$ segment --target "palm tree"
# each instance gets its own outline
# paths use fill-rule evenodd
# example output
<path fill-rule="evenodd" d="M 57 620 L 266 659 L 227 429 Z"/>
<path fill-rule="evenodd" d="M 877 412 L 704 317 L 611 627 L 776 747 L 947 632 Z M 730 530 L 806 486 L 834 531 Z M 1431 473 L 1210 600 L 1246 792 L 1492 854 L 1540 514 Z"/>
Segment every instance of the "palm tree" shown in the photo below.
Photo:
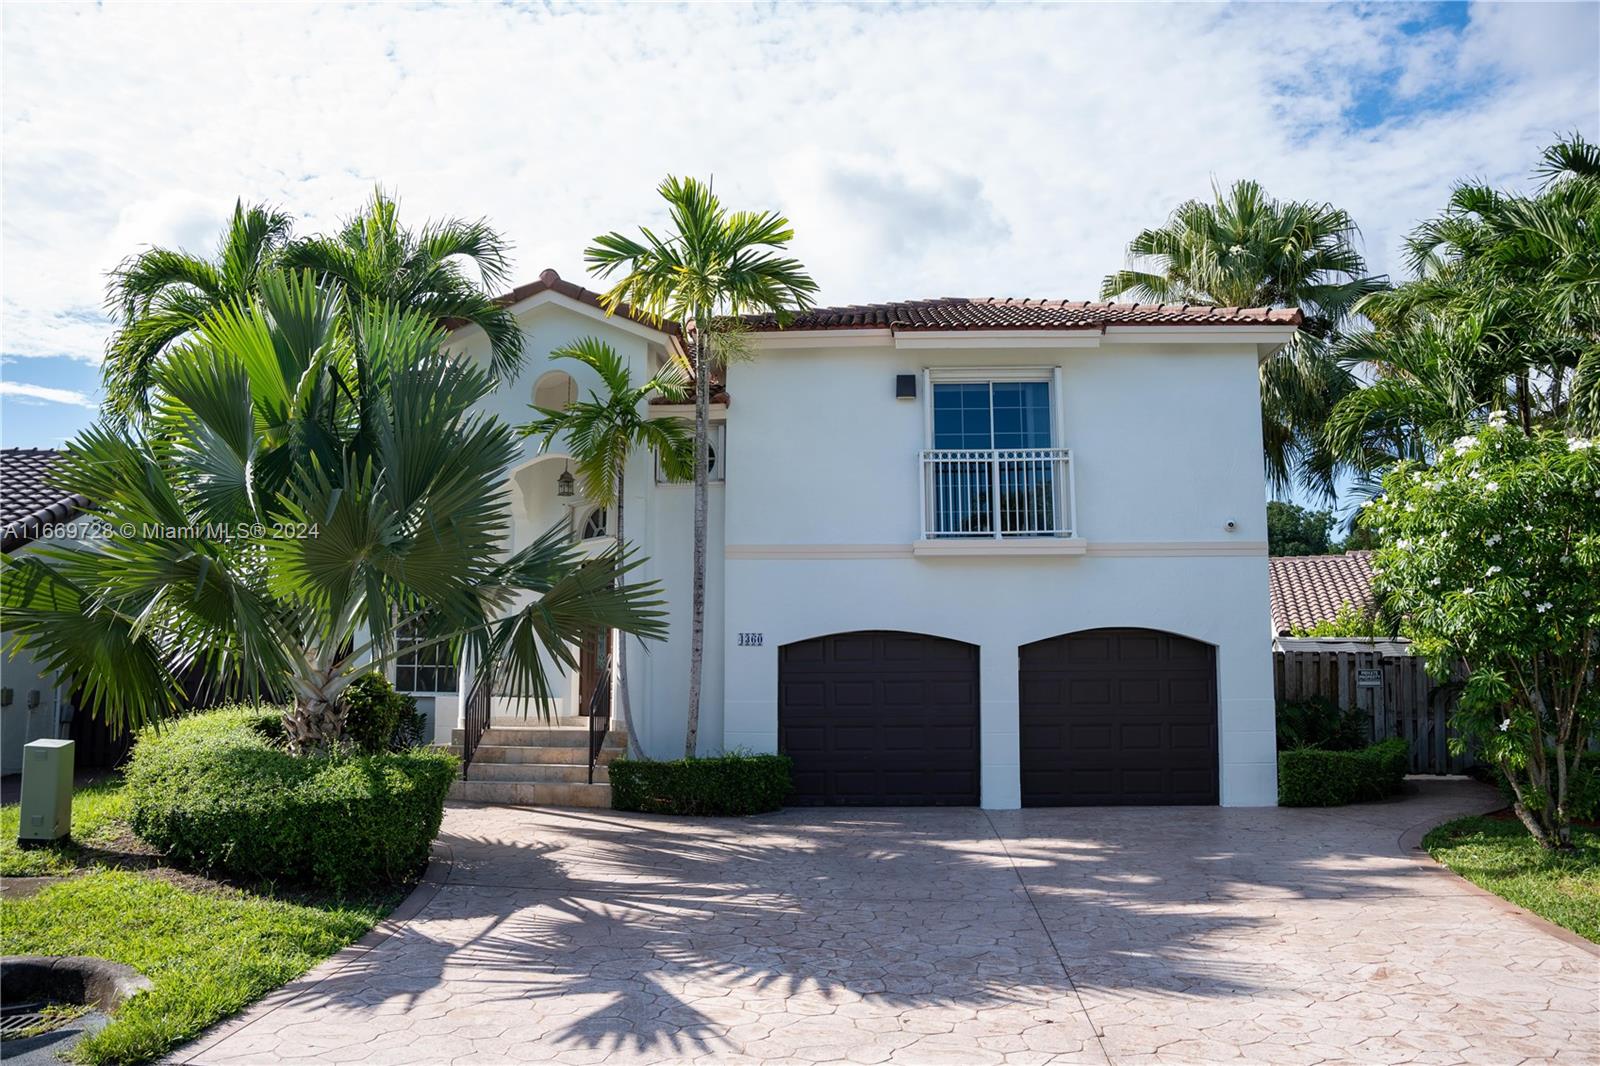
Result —
<path fill-rule="evenodd" d="M 481 327 L 491 341 L 491 374 L 502 379 L 513 375 L 522 359 L 522 336 L 517 323 L 504 304 L 491 297 L 489 290 L 502 287 L 508 279 L 507 242 L 484 221 L 447 220 L 427 222 L 419 232 L 400 225 L 398 202 L 378 188 L 366 205 L 333 236 L 317 236 L 289 243 L 281 253 L 285 267 L 312 270 L 320 280 L 342 290 L 352 311 L 377 303 L 420 310 L 434 322 L 451 325 L 471 324 Z M 479 285 L 462 266 L 469 261 L 482 279 Z"/>
<path fill-rule="evenodd" d="M 108 411 L 120 418 L 137 418 L 146 412 L 152 369 L 159 358 L 177 341 L 191 332 L 208 312 L 253 296 L 262 273 L 271 268 L 292 227 L 291 216 L 267 205 L 245 205 L 238 200 L 214 258 L 207 259 L 178 250 L 155 247 L 126 259 L 110 274 L 107 308 L 120 318 L 120 326 L 108 342 L 102 373 Z"/>
<path fill-rule="evenodd" d="M 3 596 L 10 651 L 26 648 L 83 687 L 87 708 L 118 728 L 140 725 L 177 709 L 180 676 L 196 668 L 232 692 L 293 696 L 285 730 L 294 751 L 314 751 L 337 742 L 343 731 L 342 693 L 357 677 L 398 657 L 397 632 L 420 624 L 429 644 L 448 643 L 506 679 L 507 694 L 551 704 L 541 653 L 574 668 L 572 641 L 603 627 L 655 639 L 665 632 L 656 586 L 621 581 L 638 562 L 619 546 L 587 562 L 564 528 L 556 527 L 525 549 L 500 558 L 510 525 L 510 498 L 503 472 L 518 450 L 514 430 L 474 407 L 495 387 L 487 372 L 442 353 L 443 330 L 420 308 L 366 307 L 354 332 L 340 328 L 342 296 L 306 273 L 263 275 L 256 302 L 214 309 L 153 371 L 155 401 L 145 426 L 96 425 L 73 442 L 62 459 L 61 487 L 93 498 L 107 534 L 94 548 L 62 547 L 4 561 Z M 368 368 L 361 395 L 350 394 L 351 368 L 359 358 Z M 532 592 L 532 605 L 512 610 L 514 602 Z"/>
<path fill-rule="evenodd" d="M 524 435 L 541 437 L 547 449 L 556 435 L 565 433 L 567 448 L 573 457 L 583 495 L 602 508 L 614 507 L 616 543 L 625 549 L 625 476 L 627 460 L 640 447 L 659 460 L 667 477 L 682 480 L 692 476 L 693 436 L 677 418 L 651 418 L 640 409 L 656 395 L 679 401 L 684 393 L 679 364 L 671 364 L 661 373 L 636 387 L 629 369 L 610 344 L 589 336 L 551 353 L 552 358 L 572 358 L 592 368 L 600 376 L 605 392 L 591 392 L 589 400 L 577 401 L 560 410 L 535 408 L 541 417 L 520 430 Z M 626 661 L 627 641 L 618 644 L 617 662 L 621 717 L 631 757 L 640 753 L 632 725 Z"/>
<path fill-rule="evenodd" d="M 1254 181 L 1240 180 L 1226 191 L 1215 187 L 1211 201 L 1191 200 L 1179 205 L 1163 226 L 1141 231 L 1128 246 L 1129 267 L 1104 278 L 1101 297 L 1234 306 L 1292 306 L 1306 316 L 1298 338 L 1261 367 L 1266 472 L 1277 490 L 1286 490 L 1294 480 L 1332 495 L 1335 465 L 1317 448 L 1321 424 L 1336 398 L 1356 388 L 1356 379 L 1329 354 L 1327 342 L 1337 334 L 1359 299 L 1386 287 L 1386 278 L 1366 275 L 1366 264 L 1356 245 L 1360 233 L 1348 213 L 1329 204 L 1274 200 Z"/>
<path fill-rule="evenodd" d="M 690 666 L 685 757 L 696 756 L 703 661 L 708 490 L 708 454 L 711 357 L 716 345 L 712 337 L 720 322 L 747 313 L 773 313 L 785 323 L 792 311 L 807 309 L 818 287 L 797 260 L 777 254 L 794 238 L 790 222 L 777 212 L 727 211 L 706 181 L 669 176 L 657 189 L 668 205 L 672 229 L 662 236 L 642 227 L 638 239 L 614 232 L 599 236 L 585 254 L 591 270 L 603 279 L 619 272 L 624 276 L 602 297 L 610 312 L 624 303 L 657 322 L 670 317 L 692 327 L 695 385 L 694 467 L 694 513 Z"/>
<path fill-rule="evenodd" d="M 1347 365 L 1372 368 L 1373 384 L 1339 400 L 1328 422 L 1327 446 L 1341 462 L 1374 474 L 1405 458 L 1430 461 L 1437 442 L 1453 437 L 1470 421 L 1498 408 L 1514 412 L 1525 433 L 1552 422 L 1584 435 L 1600 432 L 1600 227 L 1600 150 L 1575 134 L 1546 149 L 1536 173 L 1544 183 L 1534 194 L 1510 194 L 1470 182 L 1457 185 L 1441 215 L 1420 224 L 1407 241 L 1406 258 L 1416 277 L 1394 289 L 1366 297 L 1357 308 L 1372 326 L 1341 339 L 1334 351 Z"/>

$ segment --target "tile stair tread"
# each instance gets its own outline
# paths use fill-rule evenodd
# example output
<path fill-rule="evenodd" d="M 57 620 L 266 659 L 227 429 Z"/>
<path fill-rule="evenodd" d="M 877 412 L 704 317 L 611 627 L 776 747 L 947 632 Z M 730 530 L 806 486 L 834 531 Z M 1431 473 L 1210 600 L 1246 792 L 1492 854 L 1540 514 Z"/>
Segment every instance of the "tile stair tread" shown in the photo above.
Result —
<path fill-rule="evenodd" d="M 532 783 L 588 783 L 589 768 L 587 763 L 568 764 L 529 762 L 485 762 L 475 759 L 468 770 L 467 779 L 471 781 L 498 781 Z M 603 764 L 595 768 L 595 784 L 608 783 L 608 770 Z"/>
<path fill-rule="evenodd" d="M 452 784 L 449 795 L 450 800 L 475 803 L 521 806 L 557 806 L 610 808 L 611 792 L 609 784 L 531 783 L 519 782 L 458 780 Z"/>

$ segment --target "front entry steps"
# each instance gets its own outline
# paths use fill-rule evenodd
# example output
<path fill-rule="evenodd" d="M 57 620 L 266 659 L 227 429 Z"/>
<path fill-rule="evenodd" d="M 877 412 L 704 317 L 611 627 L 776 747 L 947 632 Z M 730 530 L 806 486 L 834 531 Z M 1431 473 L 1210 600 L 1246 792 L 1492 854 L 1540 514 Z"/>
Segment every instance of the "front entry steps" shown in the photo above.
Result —
<path fill-rule="evenodd" d="M 485 730 L 467 772 L 467 779 L 454 781 L 447 798 L 458 801 L 499 805 L 610 808 L 611 798 L 607 765 L 627 750 L 625 734 L 614 728 L 607 732 L 594 773 L 594 783 L 588 783 L 589 728 L 586 719 L 559 719 L 551 724 L 528 724 L 528 719 L 516 719 L 513 725 L 501 719 Z M 463 736 L 461 729 L 452 732 L 452 748 L 460 753 Z"/>

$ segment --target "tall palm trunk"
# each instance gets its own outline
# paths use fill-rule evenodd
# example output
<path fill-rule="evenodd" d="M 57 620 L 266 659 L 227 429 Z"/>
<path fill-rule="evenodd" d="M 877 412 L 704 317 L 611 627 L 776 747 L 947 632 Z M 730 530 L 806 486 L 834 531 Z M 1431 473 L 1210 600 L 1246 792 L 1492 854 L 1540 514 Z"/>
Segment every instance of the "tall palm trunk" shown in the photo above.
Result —
<path fill-rule="evenodd" d="M 619 632 L 616 645 L 618 701 L 621 723 L 625 735 L 628 758 L 640 758 L 641 750 L 632 725 L 626 665 L 627 634 Z M 626 545 L 624 520 L 625 500 L 625 472 L 626 456 L 616 474 L 616 541 L 619 550 L 625 550 Z"/>
<path fill-rule="evenodd" d="M 699 308 L 695 308 L 693 318 L 695 333 L 695 389 L 694 514 L 692 576 L 692 602 L 690 668 L 685 751 L 686 759 L 696 756 L 703 667 L 708 495 L 709 396 L 709 368 L 707 364 L 705 327 Z"/>

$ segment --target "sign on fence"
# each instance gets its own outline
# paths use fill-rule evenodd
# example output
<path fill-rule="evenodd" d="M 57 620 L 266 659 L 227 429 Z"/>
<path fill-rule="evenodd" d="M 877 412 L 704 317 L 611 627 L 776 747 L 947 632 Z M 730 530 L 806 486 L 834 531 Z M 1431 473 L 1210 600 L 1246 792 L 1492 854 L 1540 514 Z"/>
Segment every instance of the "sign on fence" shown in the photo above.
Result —
<path fill-rule="evenodd" d="M 1393 642 L 1365 645 L 1349 641 L 1329 641 L 1324 644 L 1310 639 L 1279 642 L 1290 646 L 1274 652 L 1275 695 L 1280 702 L 1321 697 L 1341 709 L 1357 708 L 1370 723 L 1370 732 L 1374 740 L 1397 736 L 1408 740 L 1412 773 L 1459 773 L 1474 762 L 1471 756 L 1450 754 L 1448 720 L 1454 706 L 1452 689 L 1430 679 L 1420 659 L 1408 653 L 1404 644 Z"/>

